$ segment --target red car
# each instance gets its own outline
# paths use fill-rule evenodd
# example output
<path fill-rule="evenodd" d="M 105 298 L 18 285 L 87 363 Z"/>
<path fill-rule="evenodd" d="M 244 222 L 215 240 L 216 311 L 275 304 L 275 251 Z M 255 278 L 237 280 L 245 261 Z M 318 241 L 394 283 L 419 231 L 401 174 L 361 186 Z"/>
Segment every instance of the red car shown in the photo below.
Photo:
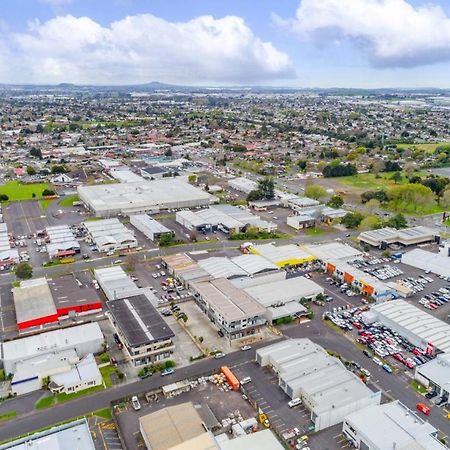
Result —
<path fill-rule="evenodd" d="M 364 337 L 359 337 L 357 340 L 357 342 L 362 344 L 365 345 L 368 343 L 367 339 Z"/>
<path fill-rule="evenodd" d="M 400 354 L 398 353 L 396 353 L 392 355 L 394 359 L 403 363 L 405 362 L 405 358 Z"/>
<path fill-rule="evenodd" d="M 352 322 L 353 327 L 354 326 L 359 330 L 360 330 L 362 329 L 362 325 L 358 322 L 354 321 L 356 322 Z"/>
<path fill-rule="evenodd" d="M 423 354 L 423 352 L 418 348 L 414 348 L 412 352 L 414 355 L 418 356 L 422 356 Z"/>
<path fill-rule="evenodd" d="M 405 360 L 403 363 L 410 369 L 414 368 L 414 364 L 409 361 Z"/>
<path fill-rule="evenodd" d="M 418 403 L 416 406 L 417 409 L 421 412 L 426 415 L 429 415 L 431 411 L 429 407 L 426 405 L 422 403 Z"/>

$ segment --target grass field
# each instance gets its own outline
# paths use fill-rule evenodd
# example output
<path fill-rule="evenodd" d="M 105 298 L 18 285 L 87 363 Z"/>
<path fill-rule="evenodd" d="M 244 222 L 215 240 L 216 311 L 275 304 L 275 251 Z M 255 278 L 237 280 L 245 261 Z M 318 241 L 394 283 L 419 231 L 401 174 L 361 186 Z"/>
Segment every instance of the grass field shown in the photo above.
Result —
<path fill-rule="evenodd" d="M 362 190 L 374 190 L 384 188 L 394 187 L 394 186 L 407 183 L 408 181 L 406 176 L 403 176 L 402 180 L 396 184 L 392 179 L 393 173 L 381 173 L 377 178 L 375 174 L 369 173 L 362 174 L 358 174 L 350 176 L 335 178 L 336 181 L 342 185 L 351 187 Z M 424 172 L 415 172 L 414 175 L 421 176 L 425 176 L 428 175 Z"/>
<path fill-rule="evenodd" d="M 81 391 L 70 394 L 61 393 L 61 394 L 50 395 L 43 397 L 37 401 L 34 405 L 35 409 L 45 409 L 53 406 L 59 403 L 61 403 L 85 396 L 98 391 L 105 389 L 105 385 L 98 385 L 100 386 L 95 386 Z"/>
<path fill-rule="evenodd" d="M 38 199 L 42 198 L 42 193 L 44 190 L 49 188 L 49 185 L 46 183 L 22 184 L 16 181 L 11 181 L 3 185 L 0 185 L 0 194 L 4 194 L 9 197 L 9 201 L 13 201 L 30 200 L 35 198 Z M 32 195 L 35 194 L 35 197 Z"/>
<path fill-rule="evenodd" d="M 44 210 L 47 210 L 49 206 L 55 199 L 44 199 L 40 200 L 40 202 L 41 205 Z"/>
<path fill-rule="evenodd" d="M 305 235 L 310 236 L 320 236 L 324 234 L 325 234 L 325 230 L 321 228 L 307 228 L 305 231 Z"/>
<path fill-rule="evenodd" d="M 61 200 L 60 199 L 59 205 L 63 207 L 69 207 L 73 205 L 73 202 L 79 201 L 79 199 L 78 195 L 73 195 L 65 197 Z"/>
<path fill-rule="evenodd" d="M 100 368 L 100 372 L 101 372 L 104 384 L 105 384 L 106 388 L 112 387 L 113 384 L 111 379 L 111 375 L 118 374 L 118 369 L 115 367 L 110 365 Z"/>
<path fill-rule="evenodd" d="M 414 150 L 415 149 L 424 151 L 428 153 L 433 153 L 436 149 L 437 147 L 441 145 L 450 144 L 449 142 L 440 142 L 438 143 L 433 143 L 403 144 L 397 144 L 397 148 Z"/>

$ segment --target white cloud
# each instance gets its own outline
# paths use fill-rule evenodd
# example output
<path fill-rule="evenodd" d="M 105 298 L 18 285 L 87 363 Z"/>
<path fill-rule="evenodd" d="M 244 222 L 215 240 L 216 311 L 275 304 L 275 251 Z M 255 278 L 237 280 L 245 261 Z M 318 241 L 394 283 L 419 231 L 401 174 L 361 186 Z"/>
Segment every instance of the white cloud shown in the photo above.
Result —
<path fill-rule="evenodd" d="M 359 47 L 367 50 L 374 65 L 390 67 L 412 67 L 450 60 L 450 19 L 438 5 L 429 5 L 414 7 L 405 0 L 302 0 L 293 19 L 286 20 L 275 18 L 277 23 L 288 27 L 302 36 L 313 40 L 320 45 L 349 40 Z"/>
<path fill-rule="evenodd" d="M 149 14 L 126 17 L 105 27 L 87 17 L 59 16 L 44 23 L 36 22 L 30 23 L 28 32 L 10 35 L 5 44 L 14 55 L 14 60 L 10 65 L 9 79 L 0 81 L 33 82 L 120 83 L 137 83 L 155 80 L 175 83 L 248 83 L 285 78 L 295 76 L 293 66 L 287 54 L 278 50 L 269 42 L 264 42 L 254 35 L 243 19 L 233 16 L 216 19 L 210 16 L 202 16 L 186 22 L 169 22 Z"/>

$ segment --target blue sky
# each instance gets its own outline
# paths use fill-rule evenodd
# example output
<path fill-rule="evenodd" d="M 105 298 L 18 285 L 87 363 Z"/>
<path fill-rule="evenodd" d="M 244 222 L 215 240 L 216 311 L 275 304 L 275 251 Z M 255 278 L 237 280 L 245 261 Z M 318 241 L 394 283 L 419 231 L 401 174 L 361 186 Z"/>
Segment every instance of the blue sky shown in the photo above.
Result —
<path fill-rule="evenodd" d="M 308 87 L 450 87 L 450 0 L 418 0 L 3 0 L 0 15 L 0 82 L 27 82 L 40 83 L 66 82 L 99 84 L 136 83 L 151 81 L 204 85 L 234 85 L 257 84 Z"/>

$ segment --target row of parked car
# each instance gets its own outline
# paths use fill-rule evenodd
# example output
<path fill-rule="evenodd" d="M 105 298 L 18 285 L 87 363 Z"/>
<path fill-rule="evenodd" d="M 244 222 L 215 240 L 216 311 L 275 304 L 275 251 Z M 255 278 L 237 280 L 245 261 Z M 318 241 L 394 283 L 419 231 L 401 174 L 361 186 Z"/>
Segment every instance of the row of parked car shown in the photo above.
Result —
<path fill-rule="evenodd" d="M 426 308 L 430 310 L 434 310 L 447 303 L 450 301 L 450 290 L 446 288 L 440 288 L 439 290 L 423 296 L 418 302 L 420 304 Z"/>
<path fill-rule="evenodd" d="M 363 268 L 364 272 L 368 273 L 373 276 L 379 279 L 380 280 L 385 280 L 399 276 L 403 274 L 403 271 L 397 267 L 386 264 L 381 267 L 371 268 L 373 267 Z"/>

